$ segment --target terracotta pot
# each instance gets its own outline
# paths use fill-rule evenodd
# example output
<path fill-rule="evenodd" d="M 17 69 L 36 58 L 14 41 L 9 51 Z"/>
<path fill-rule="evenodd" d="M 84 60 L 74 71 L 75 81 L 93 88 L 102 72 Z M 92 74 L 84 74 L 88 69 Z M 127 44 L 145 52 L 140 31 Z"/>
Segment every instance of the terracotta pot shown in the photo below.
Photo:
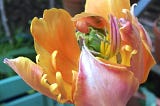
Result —
<path fill-rule="evenodd" d="M 154 23 L 153 30 L 155 37 L 154 45 L 155 47 L 155 54 L 157 62 L 158 63 L 160 63 L 160 17 L 156 19 Z"/>
<path fill-rule="evenodd" d="M 85 0 L 62 0 L 64 9 L 66 10 L 73 16 L 76 14 L 80 13 L 85 10 L 84 9 Z"/>

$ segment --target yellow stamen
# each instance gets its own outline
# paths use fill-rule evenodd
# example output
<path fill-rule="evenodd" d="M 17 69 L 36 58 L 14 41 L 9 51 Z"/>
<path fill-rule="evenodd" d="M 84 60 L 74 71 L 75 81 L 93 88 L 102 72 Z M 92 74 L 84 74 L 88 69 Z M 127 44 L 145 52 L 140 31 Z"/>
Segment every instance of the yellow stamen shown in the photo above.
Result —
<path fill-rule="evenodd" d="M 71 85 L 64 81 L 62 77 L 61 72 L 56 72 L 56 83 L 54 83 L 50 85 L 47 80 L 47 74 L 44 74 L 41 79 L 41 83 L 44 87 L 48 88 L 48 91 L 49 89 L 51 93 L 57 97 L 57 101 L 60 103 L 64 103 L 68 101 L 72 102 L 72 85 Z M 78 72 L 73 72 L 74 76 L 76 76 L 76 73 Z"/>
<path fill-rule="evenodd" d="M 42 78 L 41 79 L 41 84 L 48 88 L 49 86 L 49 85 L 46 78 L 47 78 L 47 74 L 43 74 Z"/>
<path fill-rule="evenodd" d="M 55 84 L 51 84 L 49 88 L 53 95 L 58 95 L 59 94 L 58 85 L 57 83 L 53 83 Z"/>
<path fill-rule="evenodd" d="M 72 86 L 63 80 L 61 72 L 57 72 L 56 75 L 56 81 L 58 85 L 58 87 L 60 94 L 58 94 L 57 101 L 61 103 L 67 102 L 68 101 L 72 101 Z"/>
<path fill-rule="evenodd" d="M 51 56 L 52 60 L 51 58 L 52 64 L 55 70 L 57 69 L 56 64 L 56 58 L 58 51 L 56 49 L 52 54 Z"/>
<path fill-rule="evenodd" d="M 40 55 L 39 53 L 36 57 L 36 63 L 39 63 L 39 59 Z"/>
<path fill-rule="evenodd" d="M 137 53 L 137 50 L 133 50 L 131 46 L 127 45 L 124 45 L 121 50 L 120 52 L 122 61 L 121 60 L 121 64 L 128 66 L 132 65 L 130 63 L 131 57 Z"/>
<path fill-rule="evenodd" d="M 117 56 L 116 55 L 110 58 L 109 57 L 109 61 L 116 64 L 117 62 Z"/>
<path fill-rule="evenodd" d="M 66 99 L 61 96 L 63 95 L 59 94 L 57 97 L 57 101 L 58 101 L 63 104 L 64 103 L 66 102 Z"/>
<path fill-rule="evenodd" d="M 77 79 L 78 72 L 74 70 L 72 70 L 72 73 L 73 81 L 76 77 Z"/>
<path fill-rule="evenodd" d="M 62 76 L 60 72 L 57 72 L 56 75 L 56 79 L 59 86 L 60 86 L 59 89 L 63 95 L 64 96 L 66 96 L 66 92 L 64 86 L 64 79 L 63 81 Z"/>
<path fill-rule="evenodd" d="M 109 39 L 109 35 L 106 35 L 105 40 L 106 41 L 101 41 L 100 50 L 100 52 L 103 58 L 104 56 L 105 60 L 106 58 L 107 60 L 110 55 L 110 46 L 109 42 L 104 42 L 107 41 L 111 41 Z"/>
<path fill-rule="evenodd" d="M 105 42 L 103 41 L 101 41 L 100 47 L 100 51 L 103 56 L 105 53 Z"/>
<path fill-rule="evenodd" d="M 110 44 L 106 43 L 108 44 L 105 44 L 105 55 L 108 56 L 109 54 L 110 48 Z M 106 41 L 110 41 L 110 36 L 108 35 L 107 34 Z"/>
<path fill-rule="evenodd" d="M 111 49 L 111 45 L 106 44 L 105 52 L 105 56 L 109 57 L 111 52 L 110 49 Z"/>

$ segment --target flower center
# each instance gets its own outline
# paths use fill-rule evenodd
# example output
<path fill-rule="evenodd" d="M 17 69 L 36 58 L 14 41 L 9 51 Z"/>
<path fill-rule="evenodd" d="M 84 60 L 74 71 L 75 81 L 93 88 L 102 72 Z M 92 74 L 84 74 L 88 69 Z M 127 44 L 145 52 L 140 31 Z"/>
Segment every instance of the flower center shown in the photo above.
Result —
<path fill-rule="evenodd" d="M 107 48 L 110 44 L 110 41 L 109 41 L 107 36 L 109 35 L 105 32 L 103 30 L 90 27 L 89 28 L 89 33 L 83 33 L 79 31 L 76 32 L 77 39 L 80 46 L 81 47 L 82 47 L 84 42 L 86 47 L 87 46 L 91 53 L 95 56 L 96 56 L 107 59 L 110 57 L 107 57 L 107 55 L 105 55 L 105 48 L 101 47 L 104 46 Z"/>
<path fill-rule="evenodd" d="M 99 57 L 103 59 L 107 60 L 113 63 L 122 64 L 128 66 L 130 66 L 130 63 L 131 57 L 137 53 L 137 51 L 133 49 L 130 45 L 121 45 L 121 39 L 119 29 L 119 25 L 117 21 L 116 17 L 115 17 L 111 15 L 110 18 L 110 27 L 108 32 L 105 28 L 96 28 L 91 26 L 87 28 L 89 29 L 88 33 L 84 33 L 79 31 L 76 32 L 76 36 L 80 47 L 84 46 L 83 45 L 87 46 L 90 51 L 95 57 Z"/>

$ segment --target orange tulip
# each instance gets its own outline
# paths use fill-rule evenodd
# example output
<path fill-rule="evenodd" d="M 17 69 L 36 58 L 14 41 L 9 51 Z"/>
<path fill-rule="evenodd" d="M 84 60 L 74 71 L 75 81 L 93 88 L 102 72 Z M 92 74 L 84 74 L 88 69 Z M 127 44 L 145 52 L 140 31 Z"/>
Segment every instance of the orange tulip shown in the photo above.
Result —
<path fill-rule="evenodd" d="M 121 1 L 117 0 L 102 0 L 98 1 L 94 0 L 86 0 L 85 12 L 79 14 L 72 18 L 64 9 L 53 9 L 45 10 L 44 13 L 43 18 L 33 18 L 31 25 L 31 32 L 33 36 L 36 52 L 37 52 L 36 63 L 33 62 L 27 58 L 23 57 L 19 57 L 15 59 L 5 59 L 4 62 L 14 69 L 30 86 L 42 93 L 56 100 L 61 103 L 72 103 L 78 106 L 125 106 L 140 84 L 146 81 L 151 67 L 156 63 L 151 53 L 151 42 L 145 30 L 130 10 L 129 0 L 125 0 Z"/>
<path fill-rule="evenodd" d="M 11 66 L 27 83 L 35 89 L 48 96 L 62 103 L 67 102 L 73 102 L 73 91 L 74 91 L 73 87 L 75 83 L 73 79 L 75 79 L 76 74 L 78 70 L 78 63 L 80 52 L 80 51 L 75 35 L 75 30 L 73 22 L 71 21 L 71 17 L 67 11 L 60 9 L 50 9 L 44 11 L 43 18 L 38 19 L 36 16 L 32 21 L 30 29 L 33 37 L 34 39 L 34 43 L 35 49 L 37 53 L 36 59 L 36 63 L 32 62 L 32 61 L 25 57 L 19 57 L 15 59 L 5 59 L 4 62 Z"/>

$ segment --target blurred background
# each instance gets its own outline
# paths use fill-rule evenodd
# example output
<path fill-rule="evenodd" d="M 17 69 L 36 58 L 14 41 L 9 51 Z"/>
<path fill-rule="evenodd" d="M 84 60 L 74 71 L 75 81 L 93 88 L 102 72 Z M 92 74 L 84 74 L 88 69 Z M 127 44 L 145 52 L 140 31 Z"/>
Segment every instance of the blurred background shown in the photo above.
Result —
<path fill-rule="evenodd" d="M 0 106 L 58 106 L 73 106 L 70 104 L 59 104 L 56 102 L 33 90 L 21 80 L 22 79 L 15 74 L 10 68 L 3 63 L 3 58 L 14 58 L 18 56 L 24 56 L 29 58 L 35 61 L 36 54 L 34 50 L 32 37 L 30 33 L 30 25 L 31 21 L 35 16 L 42 17 L 44 9 L 48 9 L 53 7 L 66 9 L 72 16 L 83 11 L 84 9 L 85 0 L 0 0 Z M 133 97 L 128 104 L 128 106 L 160 106 L 160 65 L 159 67 L 160 59 L 160 17 L 160 0 L 131 0 L 131 4 L 135 3 L 139 4 L 135 8 L 134 14 L 138 17 L 139 21 L 143 24 L 150 36 L 153 42 L 153 48 L 152 52 L 157 62 L 157 64 L 152 68 L 148 78 L 147 82 L 142 85 L 137 93 Z"/>

